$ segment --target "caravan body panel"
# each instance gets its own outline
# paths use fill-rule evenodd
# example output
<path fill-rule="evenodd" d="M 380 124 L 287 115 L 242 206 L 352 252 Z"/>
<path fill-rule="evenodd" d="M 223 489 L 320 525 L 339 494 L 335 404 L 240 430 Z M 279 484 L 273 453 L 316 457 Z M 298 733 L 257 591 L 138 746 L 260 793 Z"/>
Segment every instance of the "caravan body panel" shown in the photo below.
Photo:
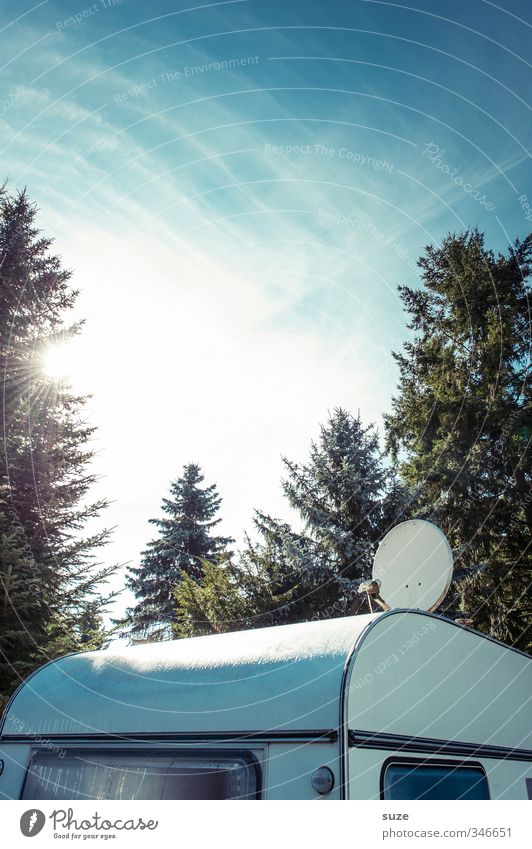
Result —
<path fill-rule="evenodd" d="M 526 798 L 525 776 L 532 777 L 532 764 L 511 756 L 511 751 L 532 750 L 532 662 L 527 656 L 443 618 L 412 611 L 393 611 L 383 615 L 365 631 L 354 653 L 346 683 L 346 717 L 351 739 L 348 760 L 350 794 L 352 798 L 379 798 L 382 790 L 382 764 L 393 755 L 421 760 L 436 759 L 466 763 L 479 762 L 486 771 L 492 798 Z M 497 748 L 506 750 L 497 757 Z"/>

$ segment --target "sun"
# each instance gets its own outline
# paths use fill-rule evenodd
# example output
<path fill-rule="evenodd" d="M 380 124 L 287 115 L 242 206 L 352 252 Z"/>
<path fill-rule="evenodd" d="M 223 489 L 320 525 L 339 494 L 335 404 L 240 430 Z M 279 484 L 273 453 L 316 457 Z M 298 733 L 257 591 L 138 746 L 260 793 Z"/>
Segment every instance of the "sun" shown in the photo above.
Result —
<path fill-rule="evenodd" d="M 64 342 L 60 342 L 48 345 L 43 351 L 41 355 L 41 368 L 44 375 L 49 379 L 60 382 L 74 382 L 83 376 L 86 366 L 86 357 L 75 340 L 71 340 Z"/>
<path fill-rule="evenodd" d="M 50 346 L 45 350 L 42 356 L 42 370 L 47 377 L 54 379 L 59 379 L 69 377 L 70 367 L 68 361 L 68 345 L 62 343 Z"/>

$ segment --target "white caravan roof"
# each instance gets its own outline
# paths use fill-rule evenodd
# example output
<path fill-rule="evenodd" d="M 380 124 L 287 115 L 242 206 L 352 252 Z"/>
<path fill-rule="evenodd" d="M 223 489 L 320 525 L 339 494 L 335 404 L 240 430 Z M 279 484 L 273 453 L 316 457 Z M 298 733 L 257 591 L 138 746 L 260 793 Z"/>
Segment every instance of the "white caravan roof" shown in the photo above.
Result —
<path fill-rule="evenodd" d="M 363 746 L 366 737 L 404 735 L 512 748 L 532 748 L 531 698 L 532 690 L 532 660 L 526 655 L 437 616 L 418 611 L 395 610 L 381 613 L 76 654 L 53 661 L 36 672 L 19 688 L 7 709 L 1 736 L 45 737 L 49 735 L 135 734 L 221 735 L 262 733 L 320 735 L 346 725 Z"/>
<path fill-rule="evenodd" d="M 340 697 L 343 672 L 351 649 L 363 630 L 381 614 L 374 614 L 155 643 L 70 655 L 47 664 L 28 679 L 17 692 L 7 711 L 2 734 L 51 734 L 212 732 L 285 731 L 338 728 L 340 718 Z"/>

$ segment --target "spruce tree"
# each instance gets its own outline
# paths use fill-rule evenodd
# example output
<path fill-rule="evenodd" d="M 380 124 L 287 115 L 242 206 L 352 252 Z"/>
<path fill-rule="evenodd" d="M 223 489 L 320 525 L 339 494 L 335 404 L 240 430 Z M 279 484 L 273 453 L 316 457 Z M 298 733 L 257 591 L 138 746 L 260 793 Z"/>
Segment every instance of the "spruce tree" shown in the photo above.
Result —
<path fill-rule="evenodd" d="M 530 277 L 532 254 L 532 236 L 514 243 L 506 254 L 496 255 L 485 247 L 483 234 L 475 230 L 446 237 L 440 247 L 427 246 L 425 256 L 419 260 L 423 285 L 418 289 L 398 287 L 415 337 L 395 356 L 400 372 L 399 387 L 389 415 L 385 417 L 387 448 L 398 466 L 405 485 L 415 493 L 415 515 L 434 519 L 449 537 L 456 556 L 456 581 L 443 612 L 462 616 L 480 630 L 523 648 L 530 647 L 532 539 L 532 468 L 531 459 L 532 413 L 530 379 Z"/>
<path fill-rule="evenodd" d="M 396 513 L 399 503 L 393 477 L 382 463 L 376 430 L 373 425 L 364 428 L 360 420 L 342 409 L 335 409 L 326 426 L 322 426 L 318 443 L 311 444 L 309 463 L 302 465 L 284 459 L 288 475 L 282 486 L 290 506 L 300 514 L 311 539 L 315 539 L 328 557 L 340 581 L 358 581 L 370 574 L 374 547 L 387 528 L 387 523 Z"/>
<path fill-rule="evenodd" d="M 283 459 L 287 475 L 282 485 L 291 507 L 299 514 L 302 527 L 297 532 L 288 524 L 259 511 L 255 513 L 253 539 L 247 537 L 244 549 L 237 558 L 208 571 L 207 579 L 202 586 L 184 580 L 177 592 L 177 631 L 179 635 L 281 624 L 367 612 L 367 598 L 358 594 L 358 584 L 370 576 L 373 556 L 379 541 L 403 514 L 406 498 L 394 474 L 383 465 L 374 426 L 364 427 L 359 419 L 337 408 L 321 428 L 319 440 L 311 445 L 309 461 L 304 465 Z"/>
<path fill-rule="evenodd" d="M 308 526 L 301 531 L 295 531 L 289 524 L 257 510 L 254 517 L 255 533 L 253 542 L 249 538 L 243 555 L 245 562 L 253 564 L 265 583 L 275 585 L 274 597 L 279 595 L 285 600 L 270 610 L 276 624 L 306 621 L 316 616 L 342 615 L 345 611 L 346 594 L 339 586 L 338 563 L 332 559 L 330 549 L 314 536 Z"/>
<path fill-rule="evenodd" d="M 131 568 L 127 581 L 128 588 L 133 591 L 137 599 L 136 605 L 126 611 L 125 625 L 131 638 L 155 640 L 172 637 L 172 627 L 176 620 L 174 592 L 184 573 L 200 584 L 204 576 L 203 561 L 217 562 L 226 552 L 227 546 L 232 543 L 232 539 L 213 535 L 212 530 L 222 521 L 215 517 L 222 502 L 215 484 L 202 488 L 204 477 L 199 466 L 192 463 L 185 466 L 181 477 L 171 483 L 170 498 L 164 498 L 162 504 L 163 518 L 148 520 L 159 529 L 159 536 L 150 542 L 143 553 L 140 566 Z"/>
<path fill-rule="evenodd" d="M 35 583 L 37 572 L 31 552 L 27 547 L 22 527 L 14 523 L 7 504 L 3 502 L 0 506 L 0 661 L 1 680 L 0 706 L 5 699 L 28 674 L 40 663 L 45 661 L 47 640 L 46 625 L 52 615 Z"/>
<path fill-rule="evenodd" d="M 82 646 L 80 624 L 89 604 L 100 611 L 106 603 L 98 588 L 115 569 L 96 565 L 94 552 L 108 540 L 108 530 L 82 535 L 86 520 L 97 517 L 106 505 L 104 499 L 91 503 L 87 496 L 95 479 L 90 470 L 92 429 L 83 420 L 84 397 L 75 395 L 68 384 L 49 379 L 43 368 L 43 356 L 51 344 L 68 339 L 80 331 L 81 323 L 65 323 L 78 293 L 69 286 L 70 272 L 62 268 L 60 258 L 50 253 L 51 240 L 41 236 L 36 224 L 36 210 L 24 192 L 11 197 L 4 188 L 0 193 L 0 368 L 2 379 L 2 451 L 0 457 L 0 525 L 2 536 L 2 561 L 0 565 L 0 700 L 39 662 Z"/>
<path fill-rule="evenodd" d="M 204 577 L 200 584 L 184 572 L 175 590 L 176 618 L 173 631 L 177 637 L 185 637 L 239 630 L 244 630 L 278 624 L 284 612 L 283 621 L 300 621 L 291 617 L 291 591 L 283 592 L 275 577 L 275 568 L 270 560 L 250 559 L 246 550 L 234 561 L 227 557 L 216 563 L 204 561 Z"/>
<path fill-rule="evenodd" d="M 205 581 L 199 583 L 185 577 L 176 590 L 176 634 L 182 636 L 259 627 L 367 612 L 366 597 L 357 593 L 359 583 L 370 576 L 373 556 L 379 541 L 404 513 L 406 497 L 394 474 L 383 465 L 374 426 L 364 427 L 360 420 L 342 409 L 336 409 L 321 429 L 319 440 L 311 444 L 309 461 L 304 465 L 283 459 L 288 474 L 282 485 L 290 505 L 300 516 L 302 527 L 298 532 L 288 524 L 259 511 L 255 512 L 253 540 L 249 535 L 243 550 L 236 559 L 228 559 L 217 565 L 205 564 Z"/>
<path fill-rule="evenodd" d="M 303 528 L 299 533 L 263 514 L 257 513 L 256 522 L 266 546 L 276 545 L 285 560 L 281 570 L 277 564 L 277 581 L 281 573 L 284 577 L 283 590 L 291 592 L 290 616 L 301 620 L 323 616 L 340 616 L 365 610 L 365 599 L 357 594 L 358 584 L 370 576 L 373 557 L 379 541 L 403 513 L 405 506 L 404 494 L 393 473 L 384 466 L 374 425 L 366 426 L 347 411 L 337 408 L 321 428 L 318 441 L 311 444 L 309 460 L 305 465 L 283 459 L 288 474 L 283 483 L 283 491 L 290 505 L 301 517 Z"/>

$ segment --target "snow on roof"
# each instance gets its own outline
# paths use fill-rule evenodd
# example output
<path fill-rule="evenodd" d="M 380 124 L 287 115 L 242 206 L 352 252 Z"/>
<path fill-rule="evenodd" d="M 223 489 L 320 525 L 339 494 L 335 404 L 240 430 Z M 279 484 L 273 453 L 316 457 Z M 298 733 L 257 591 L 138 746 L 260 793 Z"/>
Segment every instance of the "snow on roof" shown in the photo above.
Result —
<path fill-rule="evenodd" d="M 70 655 L 47 664 L 29 678 L 16 694 L 6 713 L 2 734 L 46 735 L 51 734 L 213 732 L 320 730 L 338 728 L 342 675 L 351 648 L 364 629 L 381 614 L 373 614 L 120 648 Z"/>

